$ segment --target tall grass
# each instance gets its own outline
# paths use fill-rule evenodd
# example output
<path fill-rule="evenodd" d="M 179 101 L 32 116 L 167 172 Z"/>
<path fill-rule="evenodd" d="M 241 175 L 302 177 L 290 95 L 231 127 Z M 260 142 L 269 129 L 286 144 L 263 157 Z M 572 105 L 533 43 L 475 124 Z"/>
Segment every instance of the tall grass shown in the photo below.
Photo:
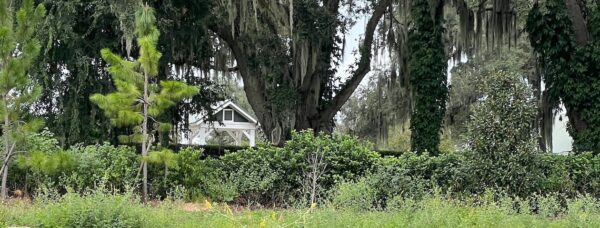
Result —
<path fill-rule="evenodd" d="M 355 208 L 342 208 L 325 205 L 315 209 L 261 210 L 234 210 L 226 205 L 199 205 L 199 210 L 191 211 L 185 210 L 182 202 L 169 200 L 145 205 L 129 194 L 117 195 L 96 193 L 87 195 L 68 194 L 58 200 L 40 200 L 35 202 L 17 201 L 8 202 L 0 206 L 0 226 L 59 227 L 600 227 L 600 212 L 596 199 L 584 196 L 568 200 L 561 206 L 554 196 L 538 197 L 538 206 L 531 209 L 529 201 L 509 198 L 503 198 L 491 200 L 486 196 L 457 200 L 438 195 L 429 195 L 419 200 L 397 198 L 393 201 L 395 206 L 384 210 L 355 210 Z"/>

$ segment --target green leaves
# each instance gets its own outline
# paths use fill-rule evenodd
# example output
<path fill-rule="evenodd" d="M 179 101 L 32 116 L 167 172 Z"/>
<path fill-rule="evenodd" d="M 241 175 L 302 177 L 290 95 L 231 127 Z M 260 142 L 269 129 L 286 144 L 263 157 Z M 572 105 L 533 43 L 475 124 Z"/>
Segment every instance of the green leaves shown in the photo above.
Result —
<path fill-rule="evenodd" d="M 140 10 L 136 11 L 135 17 L 135 21 L 136 29 L 135 29 L 137 37 L 143 37 L 153 33 L 156 28 L 155 25 L 156 23 L 155 12 L 153 8 L 148 6 L 149 5 L 143 5 Z"/>
<path fill-rule="evenodd" d="M 421 153 L 426 151 L 433 155 L 437 155 L 439 152 L 440 132 L 446 108 L 446 102 L 448 94 L 446 71 L 446 59 L 442 37 L 443 31 L 443 17 L 440 7 L 431 7 L 428 0 L 415 0 L 411 2 L 411 15 L 414 19 L 414 27 L 409 34 L 408 41 L 411 51 L 411 56 L 409 64 L 410 74 L 410 81 L 412 85 L 414 93 L 414 108 L 411 118 L 411 146 L 413 151 Z"/>
<path fill-rule="evenodd" d="M 162 88 L 160 95 L 172 100 L 180 100 L 194 95 L 198 93 L 199 92 L 199 88 L 194 86 L 190 86 L 182 82 L 166 80 L 167 81 L 161 81 L 160 84 Z"/>
<path fill-rule="evenodd" d="M 568 129 L 574 140 L 574 150 L 579 152 L 592 151 L 599 154 L 600 148 L 600 100 L 600 80 L 598 76 L 600 69 L 600 43 L 597 36 L 600 34 L 597 29 L 600 24 L 600 11 L 596 9 L 581 9 L 585 12 L 589 11 L 587 26 L 589 32 L 590 42 L 586 44 L 578 42 L 575 38 L 576 34 L 566 5 L 564 1 L 554 0 L 545 1 L 545 10 L 542 9 L 540 4 L 535 4 L 528 16 L 526 29 L 529 34 L 531 44 L 535 51 L 539 54 L 538 58 L 541 63 L 541 72 L 544 77 L 544 83 L 552 103 L 556 104 L 563 103 L 566 109 L 570 125 Z M 560 106 L 555 105 L 555 110 Z"/>
<path fill-rule="evenodd" d="M 2 170 L 8 169 L 9 162 L 3 159 L 11 159 L 17 151 L 28 151 L 24 142 L 31 139 L 32 135 L 43 126 L 43 120 L 30 117 L 27 107 L 36 102 L 42 92 L 39 86 L 33 83 L 28 73 L 39 53 L 40 47 L 39 41 L 34 38 L 34 34 L 45 14 L 44 6 L 40 4 L 34 9 L 32 0 L 24 0 L 20 9 L 13 15 L 12 3 L 8 4 L 5 0 L 0 0 L 0 115 L 4 148 L 2 152 Z M 6 179 L 2 183 L 2 197 L 5 197 L 6 187 Z"/>
<path fill-rule="evenodd" d="M 539 136 L 537 131 L 531 124 L 536 120 L 537 108 L 530 85 L 526 84 L 518 73 L 514 72 L 498 71 L 485 76 L 483 82 L 482 89 L 483 98 L 473 109 L 473 113 L 468 128 L 467 141 L 470 151 L 470 161 L 474 175 L 475 186 L 479 186 L 480 190 L 492 186 L 506 188 L 511 192 L 518 194 L 526 194 L 536 188 L 537 181 L 542 174 L 535 168 L 539 152 L 536 142 Z"/>
<path fill-rule="evenodd" d="M 165 166 L 169 168 L 177 168 L 178 166 L 178 156 L 171 150 L 167 149 L 163 149 L 159 151 L 151 151 L 146 159 L 149 163 L 158 164 Z"/>
<path fill-rule="evenodd" d="M 165 123 L 159 123 L 155 120 L 166 110 L 184 99 L 195 95 L 199 92 L 199 88 L 176 81 L 162 81 L 157 84 L 151 82 L 150 76 L 156 76 L 158 72 L 159 60 L 162 54 L 156 49 L 159 33 L 155 25 L 154 10 L 147 6 L 143 6 L 136 14 L 136 33 L 140 54 L 137 60 L 129 61 L 105 48 L 101 50 L 101 57 L 109 64 L 108 71 L 113 77 L 116 91 L 107 95 L 95 94 L 90 97 L 91 101 L 99 106 L 110 119 L 113 125 L 121 127 L 132 126 L 137 129 L 133 135 L 119 137 L 122 142 L 133 142 L 140 143 L 147 139 L 142 138 L 142 126 L 145 117 L 152 117 L 148 122 L 154 122 L 158 124 L 146 126 L 154 126 L 154 130 L 169 131 L 171 126 Z M 145 103 L 148 107 L 147 113 L 143 108 Z M 147 85 L 144 77 L 149 77 Z"/>
<path fill-rule="evenodd" d="M 24 169 L 28 169 L 38 173 L 49 175 L 64 171 L 69 171 L 75 167 L 75 162 L 71 156 L 65 151 L 61 151 L 54 153 L 48 153 L 41 151 L 35 151 L 25 156 L 21 156 L 17 159 L 17 163 L 20 168 Z"/>

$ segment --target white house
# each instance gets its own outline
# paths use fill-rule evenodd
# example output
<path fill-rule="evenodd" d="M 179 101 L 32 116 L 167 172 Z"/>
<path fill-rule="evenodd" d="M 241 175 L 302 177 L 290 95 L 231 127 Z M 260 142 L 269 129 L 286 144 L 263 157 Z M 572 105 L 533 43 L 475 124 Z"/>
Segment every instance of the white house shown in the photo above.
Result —
<path fill-rule="evenodd" d="M 206 145 L 207 140 L 213 131 L 224 132 L 228 133 L 235 141 L 235 145 L 241 145 L 244 136 L 247 138 L 250 146 L 255 146 L 256 142 L 256 132 L 259 126 L 257 120 L 250 115 L 230 100 L 217 104 L 214 108 L 215 115 L 211 117 L 201 114 L 190 117 L 190 121 L 189 132 L 185 133 L 184 137 L 180 137 L 180 144 L 197 145 Z"/>

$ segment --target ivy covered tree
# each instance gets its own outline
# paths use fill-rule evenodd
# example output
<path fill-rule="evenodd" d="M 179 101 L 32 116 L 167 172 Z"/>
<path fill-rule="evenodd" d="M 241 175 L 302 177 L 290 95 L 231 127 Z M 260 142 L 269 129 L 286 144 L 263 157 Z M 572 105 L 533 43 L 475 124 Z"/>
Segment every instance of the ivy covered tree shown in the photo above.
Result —
<path fill-rule="evenodd" d="M 0 117 L 2 117 L 3 150 L 2 155 L 2 164 L 0 171 L 2 178 L 0 198 L 4 199 L 7 195 L 7 179 L 10 162 L 17 150 L 25 139 L 44 125 L 41 120 L 32 118 L 29 114 L 28 108 L 37 100 L 41 92 L 40 87 L 32 83 L 29 71 L 40 51 L 40 44 L 34 35 L 45 15 L 45 9 L 43 5 L 33 6 L 33 0 L 25 0 L 19 10 L 14 12 L 12 1 L 0 0 Z"/>
<path fill-rule="evenodd" d="M 411 149 L 416 152 L 422 152 L 426 151 L 433 155 L 437 155 L 439 152 L 440 132 L 446 109 L 446 102 L 448 95 L 446 71 L 447 67 L 447 58 L 445 52 L 444 43 L 442 37 L 444 31 L 443 26 L 443 1 L 434 1 L 433 7 L 428 0 L 413 0 L 411 3 L 411 15 L 413 19 L 414 28 L 410 32 L 408 39 L 411 55 L 409 63 L 409 71 L 414 97 L 414 107 L 411 119 Z"/>
<path fill-rule="evenodd" d="M 119 136 L 120 141 L 124 142 L 141 144 L 142 156 L 142 197 L 145 202 L 148 194 L 147 177 L 147 158 L 152 145 L 156 141 L 153 136 L 156 131 L 167 132 L 171 130 L 171 124 L 158 121 L 159 116 L 166 110 L 182 100 L 193 96 L 200 91 L 197 87 L 188 85 L 182 82 L 165 80 L 157 82 L 156 77 L 159 72 L 159 61 L 162 55 L 156 48 L 160 33 L 157 28 L 153 8 L 145 4 L 136 12 L 135 20 L 137 43 L 139 51 L 139 56 L 137 60 L 131 61 L 116 54 L 107 49 L 101 51 L 102 56 L 109 65 L 108 70 L 112 76 L 117 91 L 106 95 L 95 94 L 90 97 L 91 101 L 97 104 L 105 113 L 113 125 L 121 127 L 133 127 L 133 134 Z"/>
<path fill-rule="evenodd" d="M 569 120 L 568 131 L 574 140 L 573 149 L 580 152 L 593 150 L 596 154 L 600 153 L 600 104 L 600 41 L 600 11 L 598 3 L 580 4 L 575 0 L 549 0 L 542 4 L 535 3 L 528 16 L 526 26 L 532 46 L 537 53 L 545 86 L 547 91 L 551 107 L 558 109 L 561 101 L 564 105 Z"/>

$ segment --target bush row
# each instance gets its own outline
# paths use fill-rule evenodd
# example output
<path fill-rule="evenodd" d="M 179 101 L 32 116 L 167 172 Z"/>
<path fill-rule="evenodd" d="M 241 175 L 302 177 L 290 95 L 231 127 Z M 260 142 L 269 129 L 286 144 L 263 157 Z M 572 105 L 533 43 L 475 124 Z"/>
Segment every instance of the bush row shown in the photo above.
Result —
<path fill-rule="evenodd" d="M 219 157 L 229 153 L 233 153 L 245 151 L 253 148 L 246 146 L 224 145 L 195 145 L 175 144 L 171 144 L 167 147 L 174 151 L 180 151 L 185 149 L 202 150 L 202 158 L 211 157 Z M 389 156 L 396 157 L 400 156 L 407 151 L 391 150 L 373 150 L 381 156 Z"/>
<path fill-rule="evenodd" d="M 345 189 L 350 192 L 355 191 L 361 194 L 372 192 L 374 202 L 383 207 L 387 206 L 387 201 L 398 195 L 403 196 L 417 197 L 436 188 L 451 194 L 463 195 L 478 194 L 490 188 L 501 189 L 512 195 L 525 197 L 534 194 L 559 193 L 566 196 L 574 196 L 581 193 L 586 193 L 596 197 L 600 197 L 600 157 L 587 153 L 565 156 L 561 155 L 539 154 L 524 167 L 510 166 L 505 169 L 503 164 L 510 161 L 490 161 L 479 159 L 474 153 L 460 152 L 445 154 L 436 157 L 406 153 L 396 157 L 383 156 L 371 150 L 371 146 L 352 137 L 343 135 L 314 135 L 309 132 L 293 133 L 293 138 L 282 148 L 267 146 L 245 149 L 237 153 L 228 153 L 222 156 L 203 158 L 202 150 L 186 147 L 173 156 L 173 162 L 150 163 L 150 185 L 152 194 L 156 199 L 171 196 L 183 197 L 189 200 L 207 199 L 245 204 L 254 203 L 270 206 L 293 206 L 297 204 L 305 205 L 315 199 L 320 201 L 333 199 Z M 115 147 L 108 144 L 76 147 L 62 151 L 51 138 L 39 137 L 29 154 L 18 158 L 12 168 L 10 183 L 11 188 L 36 192 L 43 191 L 63 194 L 69 191 L 81 192 L 101 188 L 115 192 L 126 192 L 129 188 L 137 189 L 140 163 L 141 159 L 133 148 L 124 146 Z M 363 187 L 359 190 L 349 188 L 347 184 L 361 182 Z"/>

